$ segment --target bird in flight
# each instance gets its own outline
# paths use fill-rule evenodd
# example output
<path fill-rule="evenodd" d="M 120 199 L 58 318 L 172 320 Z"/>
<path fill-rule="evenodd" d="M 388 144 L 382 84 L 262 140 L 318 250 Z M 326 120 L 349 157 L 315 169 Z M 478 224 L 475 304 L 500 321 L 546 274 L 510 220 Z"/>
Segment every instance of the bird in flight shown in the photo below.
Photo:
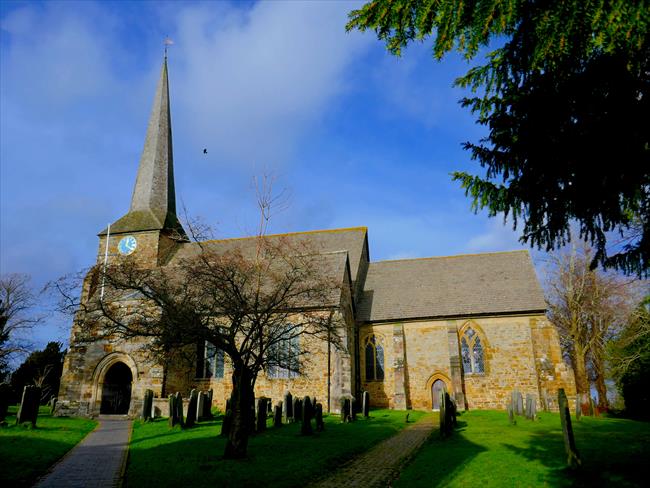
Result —
<path fill-rule="evenodd" d="M 207 154 L 208 152 L 207 153 L 207 148 L 204 148 L 203 150 L 203 154 Z"/>

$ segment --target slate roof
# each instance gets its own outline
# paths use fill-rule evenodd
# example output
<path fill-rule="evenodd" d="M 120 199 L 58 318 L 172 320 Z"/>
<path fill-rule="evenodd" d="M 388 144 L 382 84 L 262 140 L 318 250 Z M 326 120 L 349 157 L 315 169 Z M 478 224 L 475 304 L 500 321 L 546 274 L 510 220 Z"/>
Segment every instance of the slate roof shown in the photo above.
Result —
<path fill-rule="evenodd" d="M 340 251 L 347 252 L 353 289 L 359 276 L 360 269 L 364 268 L 361 263 L 364 248 L 367 244 L 366 238 L 367 232 L 367 227 L 348 228 L 268 235 L 263 238 L 273 240 L 286 239 L 295 244 L 305 243 L 317 253 L 336 253 Z M 225 252 L 239 248 L 243 254 L 254 252 L 257 237 L 248 237 L 206 241 L 201 244 L 213 252 Z M 201 249 L 197 243 L 189 243 L 181 245 L 169 264 L 173 265 L 184 259 L 194 256 Z"/>
<path fill-rule="evenodd" d="M 358 308 L 358 321 L 367 322 L 436 317 L 449 317 L 524 312 L 543 312 L 546 307 L 543 293 L 540 286 L 528 251 L 507 252 L 387 261 L 370 263 L 363 293 Z"/>

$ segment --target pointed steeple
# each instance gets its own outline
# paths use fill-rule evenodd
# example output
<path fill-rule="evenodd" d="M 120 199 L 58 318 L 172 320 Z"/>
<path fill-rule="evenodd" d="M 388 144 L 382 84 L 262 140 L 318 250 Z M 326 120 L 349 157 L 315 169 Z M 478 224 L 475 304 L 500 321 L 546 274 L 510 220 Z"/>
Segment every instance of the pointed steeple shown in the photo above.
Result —
<path fill-rule="evenodd" d="M 173 163 L 172 137 L 167 62 L 167 56 L 165 55 L 149 121 L 143 151 L 141 156 L 135 185 L 132 196 L 129 212 L 111 226 L 111 233 L 120 233 L 151 230 L 175 230 L 185 235 L 176 215 Z"/>

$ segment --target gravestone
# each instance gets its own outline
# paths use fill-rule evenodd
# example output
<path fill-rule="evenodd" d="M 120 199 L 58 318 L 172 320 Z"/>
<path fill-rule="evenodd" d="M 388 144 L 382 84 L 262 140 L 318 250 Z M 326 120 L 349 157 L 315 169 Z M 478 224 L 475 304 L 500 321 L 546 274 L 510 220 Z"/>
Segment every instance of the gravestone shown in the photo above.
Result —
<path fill-rule="evenodd" d="M 177 410 L 177 422 L 182 426 L 180 427 L 184 427 L 184 422 L 183 401 L 182 396 L 180 392 L 177 392 L 176 395 L 175 405 Z"/>
<path fill-rule="evenodd" d="M 147 389 L 144 393 L 143 403 L 142 418 L 145 422 L 151 420 L 151 413 L 153 401 L 153 390 Z"/>
<path fill-rule="evenodd" d="M 451 398 L 449 394 L 446 394 L 446 398 L 448 401 L 447 409 L 448 411 L 448 417 L 450 425 L 450 433 L 457 425 L 457 406 L 455 400 Z"/>
<path fill-rule="evenodd" d="M 302 416 L 301 431 L 301 435 L 312 435 L 313 431 L 311 423 L 312 415 L 313 415 L 312 408 L 312 404 L 310 399 L 307 395 L 302 402 Z"/>
<path fill-rule="evenodd" d="M 293 418 L 293 401 L 292 394 L 288 391 L 284 394 L 283 407 L 283 415 L 285 422 L 289 423 Z"/>
<path fill-rule="evenodd" d="M 509 421 L 511 425 L 516 425 L 516 420 L 514 412 L 514 406 L 513 408 L 512 398 L 511 398 L 507 405 L 507 409 Z"/>
<path fill-rule="evenodd" d="M 186 421 L 185 424 L 187 428 L 195 426 L 196 420 L 197 407 L 198 395 L 196 389 L 191 389 L 190 393 L 188 405 Z"/>
<path fill-rule="evenodd" d="M 197 400 L 196 421 L 200 421 L 204 420 L 205 413 L 205 403 L 206 405 L 205 398 L 206 394 L 202 391 L 199 391 L 197 396 Z"/>
<path fill-rule="evenodd" d="M 366 418 L 370 417 L 369 416 L 370 400 L 370 396 L 368 391 L 364 391 L 362 395 L 362 406 L 363 416 Z"/>
<path fill-rule="evenodd" d="M 205 419 L 211 420 L 214 419 L 212 412 L 213 390 L 211 389 L 206 392 L 205 399 L 206 404 L 204 407 L 204 412 L 203 412 Z"/>
<path fill-rule="evenodd" d="M 515 389 L 513 392 L 513 404 L 515 412 L 515 414 L 519 416 L 523 416 L 524 415 L 523 406 L 523 398 L 522 394 L 517 390 L 519 389 Z"/>
<path fill-rule="evenodd" d="M 576 409 L 575 414 L 577 422 L 578 421 L 580 421 L 582 414 L 582 408 L 580 404 L 580 396 L 579 394 L 576 398 Z"/>
<path fill-rule="evenodd" d="M 298 422 L 302 420 L 302 401 L 298 398 L 294 398 L 293 411 L 294 417 L 294 421 Z"/>
<path fill-rule="evenodd" d="M 178 422 L 177 417 L 176 398 L 174 394 L 170 394 L 168 398 L 169 406 L 169 416 L 168 421 L 169 427 L 174 427 Z"/>
<path fill-rule="evenodd" d="M 323 408 L 321 403 L 317 403 L 315 408 L 315 412 L 316 430 L 321 433 L 324 429 L 324 425 L 323 416 L 322 412 Z"/>
<path fill-rule="evenodd" d="M 350 403 L 350 399 L 348 398 L 342 398 L 341 401 L 341 421 L 342 423 L 350 421 L 349 417 Z"/>
<path fill-rule="evenodd" d="M 266 430 L 266 423 L 268 407 L 267 406 L 267 398 L 263 397 L 257 398 L 257 405 L 256 412 L 257 410 L 256 423 L 256 431 L 259 432 Z"/>
<path fill-rule="evenodd" d="M 57 397 L 52 397 L 49 402 L 50 410 L 50 415 L 54 415 L 54 414 L 56 410 L 56 406 L 58 401 Z"/>
<path fill-rule="evenodd" d="M 37 419 L 41 393 L 41 389 L 32 385 L 24 387 L 23 393 L 20 406 L 16 420 L 16 424 L 20 424 L 26 422 L 31 422 L 32 426 L 35 427 Z"/>
<path fill-rule="evenodd" d="M 283 411 L 282 402 L 280 402 L 274 407 L 274 411 L 273 424 L 275 428 L 283 426 L 282 425 Z"/>
<path fill-rule="evenodd" d="M 439 421 L 440 437 L 446 437 L 448 432 L 447 419 L 446 408 L 445 395 L 444 391 L 440 391 L 439 412 L 439 417 L 440 417 Z"/>
<path fill-rule="evenodd" d="M 558 392 L 558 403 L 560 411 L 560 415 L 566 454 L 567 452 L 567 462 L 568 466 L 574 468 L 580 466 L 581 462 L 575 443 L 571 421 L 569 404 L 564 389 L 560 388 Z"/>
<path fill-rule="evenodd" d="M 526 415 L 526 418 L 530 420 L 535 420 L 536 414 L 536 398 L 535 396 L 531 394 L 527 394 L 526 397 L 526 407 L 525 411 Z"/>
<path fill-rule="evenodd" d="M 357 402 L 355 398 L 356 397 L 352 397 L 350 401 L 350 409 L 349 416 L 351 421 L 356 421 L 357 417 L 356 415 L 357 413 Z"/>

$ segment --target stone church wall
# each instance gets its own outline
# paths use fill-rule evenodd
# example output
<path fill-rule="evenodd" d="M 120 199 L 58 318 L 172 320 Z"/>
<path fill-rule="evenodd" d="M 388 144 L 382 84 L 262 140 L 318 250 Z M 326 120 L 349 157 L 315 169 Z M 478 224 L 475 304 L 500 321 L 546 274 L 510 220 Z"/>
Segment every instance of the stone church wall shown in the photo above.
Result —
<path fill-rule="evenodd" d="M 504 409 L 513 389 L 517 387 L 524 396 L 528 393 L 535 394 L 539 402 L 544 388 L 553 399 L 557 396 L 557 388 L 565 388 L 569 396 L 575 395 L 572 372 L 563 361 L 556 330 L 546 321 L 544 315 L 523 316 L 484 317 L 471 320 L 432 320 L 363 325 L 360 330 L 360 349 L 362 388 L 370 392 L 372 406 L 394 408 L 396 387 L 401 381 L 406 392 L 407 408 L 428 409 L 432 407 L 431 385 L 437 379 L 441 379 L 459 402 L 464 398 L 469 409 Z M 452 369 L 453 362 L 459 360 L 458 337 L 469 324 L 481 336 L 484 352 L 485 372 L 460 375 Z M 385 376 L 383 381 L 365 381 L 365 339 L 374 333 L 384 347 L 385 363 Z M 403 334 L 404 347 L 398 358 L 394 344 L 399 342 L 399 333 Z M 403 379 L 396 378 L 395 369 L 402 359 L 404 366 Z M 463 391 L 457 391 L 460 384 Z"/>

